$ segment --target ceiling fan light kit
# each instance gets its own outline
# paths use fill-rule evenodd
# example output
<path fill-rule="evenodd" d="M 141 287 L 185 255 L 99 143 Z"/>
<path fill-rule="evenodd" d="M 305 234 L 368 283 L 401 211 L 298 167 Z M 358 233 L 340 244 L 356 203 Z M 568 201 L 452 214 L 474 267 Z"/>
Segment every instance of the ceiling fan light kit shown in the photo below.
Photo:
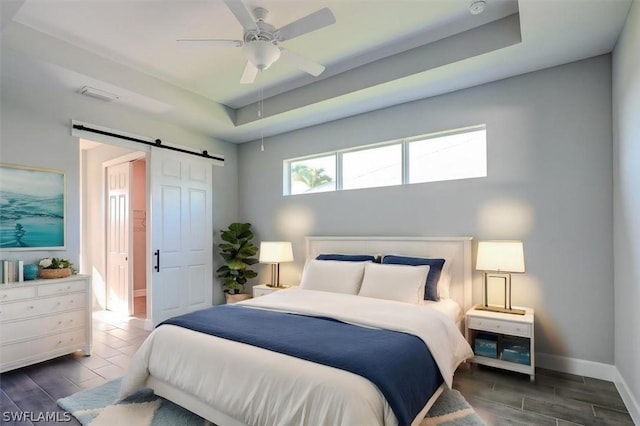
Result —
<path fill-rule="evenodd" d="M 242 41 L 238 40 L 210 39 L 183 39 L 178 41 L 181 45 L 192 46 L 200 44 L 202 46 L 221 46 L 242 47 L 247 60 L 240 82 L 244 84 L 254 82 L 258 72 L 266 70 L 281 57 L 288 63 L 309 74 L 317 76 L 324 71 L 325 67 L 296 54 L 279 45 L 281 43 L 335 23 L 335 18 L 330 9 L 324 8 L 277 29 L 265 21 L 269 12 L 265 8 L 257 7 L 250 11 L 243 2 L 235 0 L 225 0 L 226 5 L 242 26 L 244 30 Z"/>
<path fill-rule="evenodd" d="M 248 59 L 248 61 L 260 71 L 263 71 L 269 68 L 273 63 L 279 59 L 280 55 L 280 49 L 271 42 L 267 41 L 257 40 L 246 43 L 243 47 L 244 54 Z"/>

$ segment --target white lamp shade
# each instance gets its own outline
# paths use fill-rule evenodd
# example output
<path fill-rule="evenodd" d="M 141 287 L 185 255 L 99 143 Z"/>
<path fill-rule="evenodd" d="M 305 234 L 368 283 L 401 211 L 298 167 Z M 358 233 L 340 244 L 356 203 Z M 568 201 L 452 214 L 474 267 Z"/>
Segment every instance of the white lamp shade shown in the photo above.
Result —
<path fill-rule="evenodd" d="M 476 270 L 506 272 L 517 272 L 521 273 L 525 272 L 523 245 L 522 241 L 482 241 L 478 243 L 478 249 L 476 266 Z"/>
<path fill-rule="evenodd" d="M 290 262 L 294 260 L 291 242 L 279 241 L 273 242 L 261 242 L 260 246 L 259 259 L 259 263 L 275 263 Z"/>

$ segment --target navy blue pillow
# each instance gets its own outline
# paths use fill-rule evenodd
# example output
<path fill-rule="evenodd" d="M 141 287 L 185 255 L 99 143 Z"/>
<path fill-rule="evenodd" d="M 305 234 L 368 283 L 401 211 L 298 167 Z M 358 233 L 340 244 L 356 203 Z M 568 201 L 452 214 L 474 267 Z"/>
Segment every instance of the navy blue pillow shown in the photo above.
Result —
<path fill-rule="evenodd" d="M 426 265 L 430 266 L 425 285 L 425 290 L 424 299 L 427 300 L 438 301 L 438 294 L 437 285 L 446 259 L 438 258 L 420 258 L 400 256 L 390 255 L 385 255 L 382 260 L 382 264 L 394 264 L 416 266 Z"/>
<path fill-rule="evenodd" d="M 327 260 L 342 261 L 359 262 L 370 261 L 375 262 L 377 257 L 370 255 L 361 255 L 339 254 L 321 254 L 316 257 L 316 260 Z"/>

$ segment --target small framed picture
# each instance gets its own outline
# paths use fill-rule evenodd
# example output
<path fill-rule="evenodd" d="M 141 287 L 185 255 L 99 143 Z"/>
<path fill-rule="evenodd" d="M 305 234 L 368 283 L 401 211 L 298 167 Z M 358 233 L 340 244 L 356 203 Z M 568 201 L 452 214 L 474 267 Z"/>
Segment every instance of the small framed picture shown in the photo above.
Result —
<path fill-rule="evenodd" d="M 65 250 L 66 222 L 66 213 L 65 195 L 66 186 L 65 175 L 63 171 L 0 163 L 0 250 L 18 251 L 23 250 Z"/>

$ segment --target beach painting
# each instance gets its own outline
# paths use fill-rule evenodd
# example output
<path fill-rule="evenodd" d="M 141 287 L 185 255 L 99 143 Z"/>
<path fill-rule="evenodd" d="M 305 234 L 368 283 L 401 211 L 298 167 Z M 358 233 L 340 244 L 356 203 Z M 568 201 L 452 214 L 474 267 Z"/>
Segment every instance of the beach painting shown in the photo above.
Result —
<path fill-rule="evenodd" d="M 65 173 L 60 171 L 4 164 L 0 164 L 0 250 L 61 250 L 65 248 Z"/>

